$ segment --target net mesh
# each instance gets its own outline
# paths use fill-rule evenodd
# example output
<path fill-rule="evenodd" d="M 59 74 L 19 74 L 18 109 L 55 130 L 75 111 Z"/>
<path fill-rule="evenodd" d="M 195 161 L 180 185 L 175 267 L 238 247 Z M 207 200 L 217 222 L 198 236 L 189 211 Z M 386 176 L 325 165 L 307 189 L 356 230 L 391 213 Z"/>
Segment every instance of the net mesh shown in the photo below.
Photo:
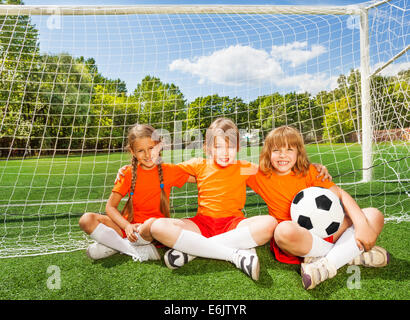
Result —
<path fill-rule="evenodd" d="M 361 207 L 376 207 L 383 211 L 388 222 L 409 221 L 409 98 L 410 64 L 408 54 L 410 21 L 407 1 L 391 1 L 369 9 L 369 47 L 371 72 L 381 69 L 371 77 L 372 143 L 372 182 L 363 183 L 362 152 L 360 29 L 360 16 L 323 13 L 311 7 L 308 15 L 296 6 L 293 13 L 271 14 L 260 7 L 258 13 L 234 13 L 234 5 L 227 13 L 119 14 L 101 14 L 101 9 L 95 9 L 95 14 L 61 14 L 61 8 L 56 7 L 41 15 L 8 14 L 4 9 L 0 15 L 0 219 L 3 223 L 0 229 L 0 257 L 22 256 L 75 250 L 85 248 L 90 240 L 78 227 L 78 219 L 85 212 L 103 213 L 119 168 L 130 163 L 130 157 L 124 150 L 128 128 L 136 123 L 148 123 L 160 130 L 168 144 L 163 153 L 164 161 L 176 163 L 201 155 L 205 129 L 220 115 L 234 120 L 241 132 L 241 149 L 237 158 L 257 162 L 264 137 L 272 128 L 285 124 L 296 126 L 303 133 L 311 161 L 326 165 L 336 182 L 354 197 Z M 197 190 L 195 184 L 172 190 L 172 217 L 194 216 L 197 206 Z M 247 216 L 266 213 L 266 205 L 250 190 L 244 211 Z"/>

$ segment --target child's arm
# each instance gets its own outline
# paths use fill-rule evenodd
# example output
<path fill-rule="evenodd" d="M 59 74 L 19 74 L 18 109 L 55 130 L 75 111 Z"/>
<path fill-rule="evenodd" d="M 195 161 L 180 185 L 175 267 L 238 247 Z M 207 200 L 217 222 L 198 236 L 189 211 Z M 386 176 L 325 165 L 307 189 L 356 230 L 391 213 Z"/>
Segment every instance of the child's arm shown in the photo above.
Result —
<path fill-rule="evenodd" d="M 132 224 L 123 217 L 118 209 L 119 204 L 122 198 L 122 195 L 116 192 L 112 192 L 107 202 L 106 206 L 106 210 L 107 216 L 109 216 L 113 222 L 117 224 L 120 228 L 124 230 L 126 234 L 128 239 L 133 242 L 137 240 L 137 238 L 134 234 L 138 225 Z"/>
<path fill-rule="evenodd" d="M 314 166 L 318 172 L 318 177 L 317 175 L 318 180 L 321 176 L 323 178 L 320 180 L 324 181 L 327 180 L 332 181 L 332 177 L 329 173 L 327 167 L 321 164 L 313 163 Z"/>
<path fill-rule="evenodd" d="M 359 248 L 367 251 L 371 249 L 374 245 L 376 241 L 378 236 L 370 226 L 363 212 L 354 199 L 346 192 L 342 189 L 336 186 L 333 186 L 329 189 L 332 191 L 339 197 L 344 207 L 346 213 L 349 217 L 354 225 L 356 241 Z"/>

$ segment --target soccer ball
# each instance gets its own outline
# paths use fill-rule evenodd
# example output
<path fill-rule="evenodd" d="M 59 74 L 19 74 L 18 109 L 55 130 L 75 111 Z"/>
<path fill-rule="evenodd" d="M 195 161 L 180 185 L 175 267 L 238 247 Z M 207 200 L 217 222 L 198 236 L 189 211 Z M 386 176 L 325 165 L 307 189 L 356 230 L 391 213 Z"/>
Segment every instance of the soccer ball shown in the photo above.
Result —
<path fill-rule="evenodd" d="M 321 238 L 326 238 L 337 232 L 344 218 L 344 209 L 340 200 L 333 192 L 328 189 L 317 187 L 310 187 L 299 192 L 293 199 L 290 210 L 292 220 L 296 222 L 301 226 L 307 229 Z"/>

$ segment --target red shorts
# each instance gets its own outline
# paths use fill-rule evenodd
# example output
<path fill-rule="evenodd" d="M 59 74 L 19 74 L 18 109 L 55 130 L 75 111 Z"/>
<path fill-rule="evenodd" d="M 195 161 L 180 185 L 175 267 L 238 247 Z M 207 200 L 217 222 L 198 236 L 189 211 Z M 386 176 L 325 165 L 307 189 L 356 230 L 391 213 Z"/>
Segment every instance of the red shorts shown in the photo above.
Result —
<path fill-rule="evenodd" d="M 207 238 L 220 234 L 227 232 L 236 228 L 238 224 L 246 218 L 242 217 L 235 216 L 220 218 L 215 218 L 208 216 L 201 215 L 197 215 L 191 218 L 187 218 L 196 224 L 200 230 L 202 235 Z"/>
<path fill-rule="evenodd" d="M 303 257 L 300 257 L 289 254 L 281 250 L 276 243 L 274 239 L 275 238 L 272 238 L 270 244 L 270 249 L 274 256 L 276 260 L 283 263 L 292 264 L 301 264 L 303 261 Z M 333 243 L 333 234 L 332 236 L 323 239 L 326 241 Z"/>

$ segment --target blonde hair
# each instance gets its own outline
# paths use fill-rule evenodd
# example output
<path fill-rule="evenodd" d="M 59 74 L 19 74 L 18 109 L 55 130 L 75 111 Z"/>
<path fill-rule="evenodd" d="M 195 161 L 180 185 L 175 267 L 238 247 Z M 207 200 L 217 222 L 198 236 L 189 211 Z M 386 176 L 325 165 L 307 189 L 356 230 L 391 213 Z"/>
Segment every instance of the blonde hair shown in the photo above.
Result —
<path fill-rule="evenodd" d="M 206 153 L 208 154 L 214 145 L 214 141 L 215 137 L 222 135 L 224 138 L 229 140 L 229 143 L 234 145 L 237 147 L 237 151 L 239 151 L 239 131 L 237 127 L 234 122 L 230 119 L 221 117 L 214 120 L 206 131 L 205 140 L 206 142 L 204 146 Z"/>
<path fill-rule="evenodd" d="M 262 172 L 266 175 L 270 175 L 274 169 L 271 163 L 271 158 L 272 150 L 279 148 L 285 147 L 289 146 L 297 149 L 297 160 L 292 170 L 294 173 L 299 174 L 306 175 L 309 169 L 310 164 L 302 136 L 298 130 L 292 127 L 288 126 L 282 126 L 272 130 L 267 136 L 266 136 L 259 160 L 259 167 Z"/>
<path fill-rule="evenodd" d="M 151 138 L 155 130 L 152 126 L 143 124 L 137 124 L 129 129 L 127 140 L 128 142 L 126 149 L 130 152 L 133 150 L 136 140 L 143 138 Z M 133 222 L 133 196 L 136 182 L 137 178 L 137 172 L 138 162 L 137 158 L 133 156 L 131 161 L 132 167 L 132 177 L 130 190 L 129 197 L 121 213 L 129 222 Z M 170 217 L 170 209 L 169 200 L 165 192 L 163 178 L 162 159 L 157 164 L 161 189 L 160 208 L 161 213 L 166 217 Z"/>

